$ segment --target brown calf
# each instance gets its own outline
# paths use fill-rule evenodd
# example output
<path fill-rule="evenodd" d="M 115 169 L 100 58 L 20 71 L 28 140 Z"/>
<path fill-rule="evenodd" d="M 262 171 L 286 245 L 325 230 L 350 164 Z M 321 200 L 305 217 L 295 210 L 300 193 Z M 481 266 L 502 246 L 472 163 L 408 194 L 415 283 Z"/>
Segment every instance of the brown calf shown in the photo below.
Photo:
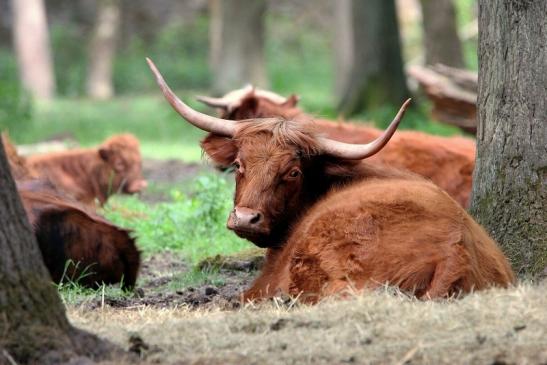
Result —
<path fill-rule="evenodd" d="M 68 279 L 77 280 L 80 285 L 95 286 L 102 283 L 111 284 L 122 282 L 122 288 L 131 289 L 135 284 L 140 264 L 140 254 L 129 231 L 122 229 L 107 221 L 78 202 L 67 197 L 47 180 L 34 178 L 26 166 L 25 159 L 19 156 L 14 146 L 3 135 L 3 142 L 6 149 L 10 169 L 17 183 L 18 191 L 30 223 L 40 248 L 44 262 L 52 278 L 56 282 Z"/>
<path fill-rule="evenodd" d="M 407 131 L 397 133 L 386 147 L 367 161 L 374 163 L 379 163 L 398 168 L 406 169 L 428 178 L 447 192 L 464 207 L 468 208 L 472 184 L 472 177 L 476 149 L 474 141 L 460 137 L 438 137 L 419 132 Z M 225 119 L 242 120 L 256 118 L 279 117 L 295 120 L 311 121 L 311 117 L 303 113 L 297 106 L 298 98 L 294 95 L 284 100 L 280 95 L 275 98 L 259 94 L 250 89 L 244 89 L 234 95 L 240 98 L 206 98 L 200 97 L 199 100 L 219 109 L 221 117 Z M 379 137 L 382 132 L 375 128 L 365 125 L 360 125 L 319 119 L 314 121 L 317 125 L 320 132 L 333 139 L 349 143 L 367 143 Z M 217 138 L 212 136 L 208 138 Z"/>
<path fill-rule="evenodd" d="M 408 102 L 403 107 L 387 130 L 371 143 L 363 145 L 348 144 L 320 137 L 313 123 L 297 122 L 280 118 L 257 119 L 239 123 L 202 114 L 191 109 L 173 94 L 153 64 L 148 61 L 166 98 L 179 114 L 197 127 L 222 137 L 231 147 L 221 151 L 212 145 L 215 140 L 208 139 L 201 145 L 210 158 L 221 164 L 232 163 L 236 171 L 236 190 L 233 210 L 228 219 L 228 228 L 259 246 L 268 248 L 265 267 L 250 289 L 244 293 L 244 300 L 263 299 L 281 293 L 300 295 L 303 300 L 314 302 L 325 296 L 340 293 L 351 287 L 357 289 L 372 288 L 388 283 L 425 299 L 441 297 L 496 286 L 506 287 L 515 281 L 514 275 L 506 258 L 486 232 L 448 195 L 435 185 L 415 175 L 359 161 L 378 152 L 394 133 Z"/>
<path fill-rule="evenodd" d="M 105 203 L 109 196 L 117 192 L 130 194 L 138 192 L 148 186 L 142 175 L 142 162 L 138 140 L 132 135 L 126 134 L 112 136 L 97 148 L 78 149 L 31 156 L 27 157 L 27 164 L 35 173 L 51 182 L 71 197 L 86 204 L 91 204 L 97 199 L 101 205 Z"/>

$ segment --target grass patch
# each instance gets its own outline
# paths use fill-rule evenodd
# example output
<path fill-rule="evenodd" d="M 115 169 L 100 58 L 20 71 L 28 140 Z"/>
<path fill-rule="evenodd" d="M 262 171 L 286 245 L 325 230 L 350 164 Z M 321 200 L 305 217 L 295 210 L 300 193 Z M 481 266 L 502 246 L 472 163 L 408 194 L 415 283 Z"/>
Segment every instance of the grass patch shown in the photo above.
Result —
<path fill-rule="evenodd" d="M 207 257 L 219 254 L 228 254 L 240 251 L 248 247 L 249 243 L 239 238 L 225 228 L 225 222 L 232 207 L 231 199 L 233 187 L 224 176 L 215 174 L 205 174 L 196 178 L 189 193 L 184 193 L 178 190 L 171 190 L 172 201 L 151 206 L 141 201 L 136 197 L 115 197 L 111 199 L 105 208 L 104 213 L 107 218 L 117 224 L 133 230 L 139 246 L 146 254 L 168 250 L 176 251 L 182 254 L 185 259 L 194 264 Z"/>

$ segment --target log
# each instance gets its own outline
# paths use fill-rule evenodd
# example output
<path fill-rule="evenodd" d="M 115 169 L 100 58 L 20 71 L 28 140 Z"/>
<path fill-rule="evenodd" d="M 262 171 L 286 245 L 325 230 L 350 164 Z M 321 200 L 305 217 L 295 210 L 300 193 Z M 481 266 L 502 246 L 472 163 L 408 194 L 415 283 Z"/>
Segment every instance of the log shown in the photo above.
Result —
<path fill-rule="evenodd" d="M 433 104 L 432 117 L 443 123 L 456 126 L 467 132 L 475 134 L 477 127 L 477 111 L 476 107 L 478 84 L 478 78 L 476 73 L 466 70 L 458 69 L 439 64 L 432 66 L 411 66 L 408 70 L 408 74 L 417 81 Z"/>

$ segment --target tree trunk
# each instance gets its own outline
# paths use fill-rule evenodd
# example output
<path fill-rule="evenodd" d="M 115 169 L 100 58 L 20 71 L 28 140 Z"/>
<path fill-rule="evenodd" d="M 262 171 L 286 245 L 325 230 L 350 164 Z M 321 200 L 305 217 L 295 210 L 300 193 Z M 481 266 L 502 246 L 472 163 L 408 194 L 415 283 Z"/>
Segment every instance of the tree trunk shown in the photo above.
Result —
<path fill-rule="evenodd" d="M 471 211 L 499 243 L 512 262 L 515 269 L 519 274 L 529 277 L 537 276 L 547 265 L 547 87 L 547 2 L 543 0 L 480 0 L 479 11 L 479 73 L 477 155 Z"/>
<path fill-rule="evenodd" d="M 409 94 L 406 84 L 401 53 L 400 40 L 394 0 L 351 0 L 351 4 L 346 11 L 351 11 L 352 26 L 352 37 L 353 59 L 350 79 L 344 91 L 340 94 L 339 109 L 344 115 L 349 116 L 367 110 L 382 107 L 388 104 L 399 106 Z M 345 77 L 342 73 L 337 77 Z M 340 15 L 337 19 L 344 19 Z"/>
<path fill-rule="evenodd" d="M 120 0 L 100 0 L 97 4 L 97 9 L 96 20 L 89 48 L 89 57 L 87 81 L 87 95 L 96 99 L 107 99 L 113 97 L 114 91 L 112 77 L 113 62 L 116 50 L 116 43 L 120 25 Z"/>
<path fill-rule="evenodd" d="M 460 39 L 458 35 L 455 8 L 452 0 L 420 0 L 422 9 L 423 25 L 423 36 L 425 48 L 425 63 L 431 65 L 439 63 L 449 66 L 459 68 L 464 68 L 463 53 Z"/>
<path fill-rule="evenodd" d="M 0 364 L 10 363 L 29 364 L 60 364 L 75 356 L 89 356 L 94 359 L 105 358 L 115 348 L 110 344 L 102 341 L 92 335 L 74 328 L 68 323 L 63 306 L 44 266 L 39 249 L 31 230 L 10 173 L 1 139 L 0 140 L 0 312 Z"/>
<path fill-rule="evenodd" d="M 50 99 L 54 96 L 55 88 L 55 81 L 50 48 L 48 30 L 45 9 L 43 0 L 12 0 L 13 12 L 13 30 L 14 44 L 19 66 L 19 70 L 23 84 L 31 93 L 35 97 L 41 99 Z"/>
<path fill-rule="evenodd" d="M 354 58 L 352 20 L 352 0 L 338 0 L 334 6 L 335 16 L 334 42 L 333 46 L 334 50 L 335 82 L 335 95 L 342 95 L 347 88 L 351 79 L 351 74 Z"/>
<path fill-rule="evenodd" d="M 264 57 L 264 23 L 267 4 L 265 0 L 211 0 L 210 5 L 211 16 L 210 39 L 210 62 L 214 76 L 213 93 L 218 94 L 223 94 L 231 90 L 242 87 L 247 82 L 257 86 L 267 88 L 267 80 Z"/>

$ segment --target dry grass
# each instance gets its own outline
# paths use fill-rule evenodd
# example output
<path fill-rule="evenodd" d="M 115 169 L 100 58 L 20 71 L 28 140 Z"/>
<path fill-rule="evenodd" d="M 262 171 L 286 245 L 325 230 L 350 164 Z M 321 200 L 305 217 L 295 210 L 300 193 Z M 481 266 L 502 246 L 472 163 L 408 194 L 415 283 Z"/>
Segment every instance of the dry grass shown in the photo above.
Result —
<path fill-rule="evenodd" d="M 462 299 L 436 302 L 421 302 L 388 290 L 360 295 L 348 300 L 328 300 L 316 306 L 294 306 L 274 303 L 258 306 L 249 306 L 237 311 L 190 311 L 184 308 L 166 309 L 137 308 L 130 310 L 103 309 L 89 312 L 76 308 L 69 308 L 70 319 L 78 326 L 94 332 L 127 348 L 129 336 L 137 333 L 151 348 L 146 355 L 146 362 L 166 364 L 338 364 L 346 363 L 399 364 L 492 364 L 519 363 L 526 364 L 547 363 L 547 286 L 521 285 L 511 290 L 492 290 L 470 295 Z"/>

